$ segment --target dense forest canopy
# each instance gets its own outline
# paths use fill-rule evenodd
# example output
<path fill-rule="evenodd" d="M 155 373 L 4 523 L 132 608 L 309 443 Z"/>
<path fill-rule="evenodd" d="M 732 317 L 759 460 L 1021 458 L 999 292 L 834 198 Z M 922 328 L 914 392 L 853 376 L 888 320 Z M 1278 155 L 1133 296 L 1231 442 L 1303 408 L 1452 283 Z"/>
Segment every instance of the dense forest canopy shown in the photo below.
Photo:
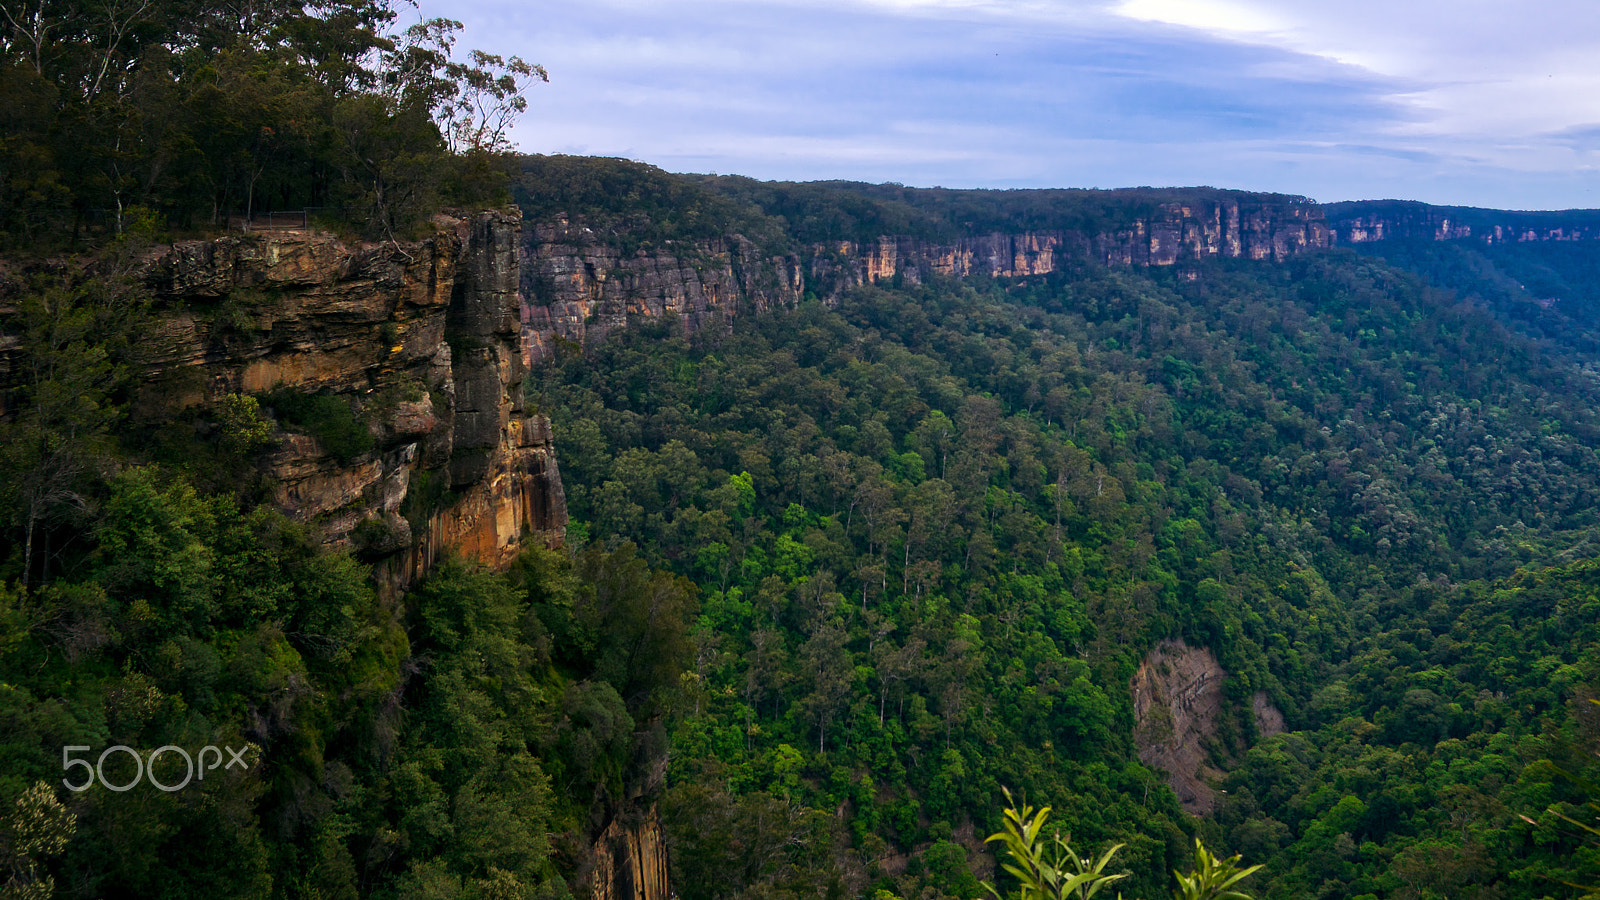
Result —
<path fill-rule="evenodd" d="M 1546 812 L 1550 806 L 1580 818 L 1597 726 L 1583 701 L 1594 694 L 1597 463 L 1591 245 L 1395 241 L 1272 264 L 1220 261 L 1178 270 L 1115 271 L 1082 264 L 1047 277 L 863 288 L 842 298 L 683 335 L 673 323 L 641 323 L 547 369 L 540 399 L 555 415 L 575 524 L 597 540 L 625 539 L 702 586 L 692 700 L 673 732 L 677 778 L 664 800 L 686 896 L 729 896 L 785 888 L 805 894 L 842 877 L 852 889 L 974 897 L 987 863 L 972 837 L 995 829 L 1002 786 L 1047 799 L 1082 847 L 1124 842 L 1131 894 L 1150 896 L 1188 857 L 1188 833 L 1267 864 L 1256 888 L 1268 897 L 1565 897 L 1597 879 L 1582 831 Z M 790 240 L 835 239 L 909 232 L 943 192 L 865 185 L 772 185 L 718 177 L 687 180 L 615 161 L 538 159 L 523 166 L 532 184 L 562 165 L 582 184 L 632 183 L 631 198 L 676 196 L 680 206 L 633 204 L 637 230 L 730 200 L 783 216 Z M 1170 637 L 1215 650 L 1228 674 L 1229 710 L 1210 752 L 1226 797 L 1214 816 L 1196 821 L 1176 809 L 1157 772 L 1137 763 L 1129 677 L 1147 649 Z M 849 832 L 810 831 L 805 854 L 729 856 L 727 836 L 780 797 L 843 820 Z M 975 196 L 995 209 L 1071 209 L 1076 193 L 1011 192 Z M 595 191 L 531 206 L 628 227 Z M 1257 692 L 1283 711 L 1287 732 L 1265 738 L 1250 710 Z M 778 830 L 766 854 L 805 832 L 802 818 Z M 653 240 L 695 241 L 696 232 L 658 228 Z"/>
<path fill-rule="evenodd" d="M 1133 896 L 1159 892 L 1165 872 L 1185 865 L 1190 832 L 1268 864 L 1258 878 L 1267 896 L 1559 896 L 1589 871 L 1555 821 L 1533 822 L 1552 801 L 1581 798 L 1545 758 L 1576 771 L 1593 732 L 1566 711 L 1597 675 L 1593 507 L 1599 485 L 1590 380 L 1574 358 L 1509 331 L 1479 308 L 1352 253 L 1333 253 L 1286 264 L 1217 263 L 1190 282 L 1171 272 L 1081 270 L 1041 279 L 862 290 L 830 310 L 813 304 L 685 339 L 645 326 L 548 371 L 542 395 L 556 415 L 572 508 L 596 537 L 622 536 L 702 585 L 692 709 L 677 724 L 669 825 L 678 829 L 686 896 L 735 896 L 749 887 L 710 879 L 737 861 L 716 854 L 717 808 L 779 795 L 844 817 L 852 833 L 834 837 L 834 855 L 767 876 L 796 890 L 840 871 L 903 895 L 977 896 L 976 884 L 951 874 L 980 861 L 962 822 L 993 830 L 1002 786 L 1048 798 L 1084 845 L 1123 843 Z M 1231 710 L 1213 749 L 1228 798 L 1209 821 L 1185 817 L 1155 773 L 1135 760 L 1129 677 L 1146 649 L 1169 637 L 1214 649 L 1227 672 Z M 1248 710 L 1257 690 L 1283 710 L 1289 732 L 1263 741 Z M 920 849 L 921 865 L 886 874 L 876 848 Z"/>
<path fill-rule="evenodd" d="M 948 242 L 962 236 L 1033 231 L 1079 231 L 1088 235 L 1111 231 L 1151 217 L 1162 204 L 1252 200 L 1311 207 L 1308 198 L 1207 188 L 1096 190 L 962 190 L 837 181 L 764 182 L 740 176 L 674 175 L 643 164 L 614 159 L 553 155 L 523 157 L 515 187 L 516 199 L 532 222 L 544 221 L 558 215 L 576 217 L 608 229 L 634 249 L 639 242 L 705 240 L 739 232 L 767 250 L 787 252 L 825 242 L 869 242 L 888 235 Z"/>
<path fill-rule="evenodd" d="M 551 416 L 573 517 L 564 549 L 528 548 L 504 574 L 447 559 L 404 597 L 376 589 L 376 542 L 334 552 L 271 506 L 264 458 L 285 440 L 315 438 L 344 463 L 373 452 L 373 429 L 334 398 L 232 392 L 171 422 L 138 415 L 150 325 L 164 314 L 137 275 L 141 241 L 269 208 L 335 207 L 343 224 L 392 241 L 441 205 L 500 197 L 505 125 L 540 68 L 478 54 L 455 60 L 453 22 L 401 26 L 397 8 L 369 2 L 252 5 L 38 2 L 0 5 L 0 235 L 16 255 L 92 245 L 94 265 L 33 269 L 7 281 L 0 456 L 0 858 L 7 897 L 514 898 L 581 894 L 601 830 L 658 812 L 681 897 L 976 898 L 987 878 L 1013 890 L 982 837 L 1003 827 L 1007 787 L 1072 831 L 1073 846 L 1112 862 L 1127 896 L 1159 896 L 1210 848 L 1266 865 L 1245 887 L 1259 897 L 1528 900 L 1582 896 L 1600 877 L 1593 823 L 1600 626 L 1600 382 L 1594 360 L 1594 251 L 1399 243 L 1264 262 L 1215 260 L 1177 269 L 1110 269 L 1070 259 L 1051 276 L 875 285 L 687 332 L 676 320 L 636 321 L 596 347 L 566 346 L 527 382 L 528 402 Z M 773 252 L 889 234 L 935 239 L 994 230 L 1117 228 L 1169 201 L 1230 191 L 986 192 L 673 175 L 616 160 L 523 158 L 513 192 L 532 225 L 578 217 L 630 254 L 671 254 L 737 232 Z M 1138 726 L 1128 684 L 1150 648 L 1175 639 L 1213 652 L 1228 676 L 1209 762 L 1220 802 L 1211 816 L 1193 817 L 1139 752 L 1159 726 Z M 242 761 L 178 791 L 141 783 L 130 754 L 86 761 L 71 754 L 114 746 L 146 750 L 152 779 L 179 780 L 176 754 L 156 766 L 155 748 L 225 748 Z M 1258 704 L 1280 712 L 1285 730 L 1264 734 Z"/>

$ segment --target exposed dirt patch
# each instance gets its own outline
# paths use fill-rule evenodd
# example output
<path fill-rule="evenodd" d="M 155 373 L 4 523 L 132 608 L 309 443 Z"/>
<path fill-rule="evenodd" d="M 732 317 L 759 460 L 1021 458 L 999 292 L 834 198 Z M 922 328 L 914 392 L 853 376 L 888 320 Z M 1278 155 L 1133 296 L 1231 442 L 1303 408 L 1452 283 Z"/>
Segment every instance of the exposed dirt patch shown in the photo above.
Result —
<path fill-rule="evenodd" d="M 989 853 L 987 844 L 978 834 L 973 824 L 969 820 L 954 830 L 951 840 L 960 845 L 967 851 L 967 862 L 974 876 L 981 881 L 988 881 L 994 877 L 995 857 Z"/>
<path fill-rule="evenodd" d="M 1148 653 L 1130 683 L 1136 718 L 1134 737 L 1141 762 L 1168 772 L 1168 782 L 1187 811 L 1196 815 L 1208 814 L 1216 807 L 1215 791 L 1206 781 L 1224 774 L 1207 764 L 1209 739 L 1215 734 L 1223 702 L 1222 686 L 1225 675 L 1210 649 L 1189 647 L 1183 641 L 1165 641 Z"/>
<path fill-rule="evenodd" d="M 1252 699 L 1252 710 L 1256 727 L 1260 738 L 1264 739 L 1284 732 L 1286 728 L 1286 723 L 1282 712 L 1272 704 L 1266 692 L 1256 692 Z"/>
<path fill-rule="evenodd" d="M 995 868 L 995 858 L 989 851 L 987 844 L 979 838 L 974 824 L 968 821 L 954 829 L 949 840 L 966 850 L 966 861 L 973 875 L 981 881 L 987 881 L 993 877 Z M 883 874 L 893 877 L 903 876 L 908 871 L 910 860 L 915 856 L 919 856 L 933 846 L 933 842 L 924 842 L 913 847 L 910 852 L 888 850 L 872 860 Z"/>

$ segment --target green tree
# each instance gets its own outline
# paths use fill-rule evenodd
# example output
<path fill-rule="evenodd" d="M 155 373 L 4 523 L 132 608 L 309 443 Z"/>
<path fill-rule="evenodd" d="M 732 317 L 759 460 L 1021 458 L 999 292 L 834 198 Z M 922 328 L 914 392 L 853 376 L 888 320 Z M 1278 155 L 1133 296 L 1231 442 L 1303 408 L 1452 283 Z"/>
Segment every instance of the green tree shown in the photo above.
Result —
<path fill-rule="evenodd" d="M 54 895 L 54 878 L 42 870 L 47 859 L 61 853 L 76 831 L 76 817 L 57 799 L 55 790 L 49 783 L 40 781 L 19 796 L 15 811 L 0 822 L 0 858 L 10 873 L 0 887 L 0 896 L 10 900 L 44 900 Z"/>
<path fill-rule="evenodd" d="M 52 526 L 81 526 L 93 500 L 93 485 L 113 450 L 111 432 L 124 413 L 117 394 L 129 376 L 134 352 L 130 336 L 142 304 L 139 294 L 112 280 L 79 288 L 49 281 L 20 299 L 12 325 L 20 338 L 17 357 L 18 407 L 16 414 L 0 422 L 0 493 L 12 525 L 21 529 L 21 574 L 25 582 L 49 580 L 52 556 Z"/>

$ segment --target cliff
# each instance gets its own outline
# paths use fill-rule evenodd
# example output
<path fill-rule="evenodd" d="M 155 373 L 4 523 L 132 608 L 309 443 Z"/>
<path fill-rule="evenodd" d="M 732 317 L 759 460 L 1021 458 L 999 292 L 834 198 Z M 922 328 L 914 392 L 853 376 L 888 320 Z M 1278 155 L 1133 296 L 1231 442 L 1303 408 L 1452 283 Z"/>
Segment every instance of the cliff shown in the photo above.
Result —
<path fill-rule="evenodd" d="M 1069 261 L 1087 260 L 1106 266 L 1167 266 L 1209 258 L 1284 259 L 1307 250 L 1328 247 L 1328 234 L 1320 209 L 1311 204 L 1284 203 L 1278 198 L 1263 197 L 1252 201 L 1207 199 L 1159 204 L 1153 214 L 1136 217 L 1130 225 L 1105 231 L 1057 230 L 975 235 L 944 244 L 906 238 L 884 237 L 867 244 L 843 242 L 833 247 L 813 247 L 811 272 L 814 278 L 840 272 L 846 284 L 864 284 L 898 277 L 919 280 L 930 275 L 1016 277 L 1050 274 Z"/>
<path fill-rule="evenodd" d="M 630 316 L 659 317 L 670 313 L 679 316 L 685 327 L 693 331 L 719 316 L 796 304 L 804 291 L 804 276 L 798 256 L 789 255 L 762 256 L 753 243 L 739 235 L 681 245 L 670 245 L 666 253 L 639 250 L 627 255 L 592 227 L 563 218 L 534 224 L 525 231 L 523 254 L 524 335 L 530 364 L 549 358 L 558 339 L 580 343 L 602 339 L 607 331 L 626 324 Z"/>
<path fill-rule="evenodd" d="M 1278 260 L 1331 245 L 1321 209 L 1312 203 L 1274 196 L 1200 197 L 1149 205 L 1152 211 L 1131 215 L 1125 224 L 1100 230 L 1061 229 L 975 234 L 948 241 L 902 236 L 814 243 L 796 252 L 763 251 L 743 236 L 658 243 L 624 254 L 612 229 L 585 225 L 583 219 L 562 215 L 533 223 L 524 236 L 525 343 L 531 365 L 549 357 L 559 340 L 585 344 L 626 323 L 630 316 L 655 317 L 674 312 L 689 332 L 720 316 L 793 304 L 808 292 L 827 300 L 854 286 L 884 282 L 919 283 L 933 276 L 1019 277 L 1045 275 L 1085 260 L 1108 266 L 1168 266 L 1211 258 Z"/>
<path fill-rule="evenodd" d="M 1212 765 L 1213 754 L 1210 744 L 1224 710 L 1223 684 L 1227 676 L 1210 649 L 1191 647 L 1181 640 L 1168 640 L 1147 653 L 1130 682 L 1136 723 L 1133 735 L 1141 763 L 1166 771 L 1168 783 L 1188 813 L 1199 815 L 1211 813 L 1219 800 L 1209 782 L 1226 774 Z M 1252 696 L 1251 711 L 1258 736 L 1265 738 L 1284 731 L 1284 717 L 1263 692 Z"/>
<path fill-rule="evenodd" d="M 296 231 L 180 243 L 149 254 L 142 276 L 165 310 L 152 334 L 145 407 L 170 415 L 235 394 L 258 394 L 269 412 L 279 412 L 274 446 L 263 458 L 275 505 L 292 518 L 316 526 L 329 546 L 353 545 L 378 562 L 379 577 L 399 589 L 424 573 L 441 551 L 451 547 L 493 566 L 507 563 L 524 534 L 559 542 L 567 517 L 548 419 L 527 415 L 522 404 L 523 359 L 519 299 L 519 217 L 491 211 L 466 218 L 438 217 L 433 238 L 408 244 L 350 244 L 324 234 Z M 281 411 L 310 396 L 321 397 L 325 416 L 348 419 L 371 439 L 336 447 L 314 428 L 289 427 Z"/>
<path fill-rule="evenodd" d="M 1326 206 L 1327 221 L 1332 243 L 1359 244 L 1383 241 L 1472 241 L 1485 244 L 1588 241 L 1600 240 L 1600 210 L 1573 210 L 1532 212 L 1437 206 L 1417 202 L 1388 200 L 1337 203 Z"/>
<path fill-rule="evenodd" d="M 666 900 L 674 895 L 670 885 L 665 833 L 652 806 L 646 813 L 631 817 L 637 821 L 613 820 L 597 840 L 594 847 L 593 867 L 589 879 L 592 900 Z"/>

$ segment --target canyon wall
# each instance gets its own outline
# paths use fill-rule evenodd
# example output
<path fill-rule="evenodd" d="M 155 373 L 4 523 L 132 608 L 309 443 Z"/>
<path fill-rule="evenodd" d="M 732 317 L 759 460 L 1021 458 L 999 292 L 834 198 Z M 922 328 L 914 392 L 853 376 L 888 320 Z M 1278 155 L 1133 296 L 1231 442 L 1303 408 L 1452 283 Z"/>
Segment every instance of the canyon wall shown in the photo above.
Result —
<path fill-rule="evenodd" d="M 151 253 L 142 274 L 164 309 L 156 318 L 146 390 L 148 415 L 178 420 L 184 410 L 212 407 L 230 396 L 253 395 L 279 420 L 261 464 L 279 510 L 317 529 L 325 545 L 352 548 L 374 562 L 377 579 L 393 595 L 417 581 L 447 549 L 496 568 L 511 562 L 526 535 L 559 544 L 566 524 L 565 503 L 549 420 L 524 410 L 522 219 L 513 213 L 489 212 L 463 218 L 437 217 L 434 237 L 414 243 L 352 244 L 318 233 L 291 231 L 181 243 Z M 639 809 L 629 802 L 594 843 L 590 887 L 596 900 L 664 900 L 670 895 L 664 839 L 653 808 Z M 653 306 L 646 313 L 713 311 L 722 299 L 754 287 L 725 272 L 639 270 L 634 283 L 651 278 L 678 291 L 671 307 Z M 372 439 L 357 453 L 319 438 L 315 429 L 287 424 L 282 414 L 299 397 L 332 397 Z"/>
<path fill-rule="evenodd" d="M 1358 244 L 1382 241 L 1473 241 L 1485 244 L 1588 241 L 1600 240 L 1600 210 L 1572 210 L 1532 212 L 1437 206 L 1409 201 L 1359 201 L 1331 204 L 1325 208 L 1331 243 Z"/>
<path fill-rule="evenodd" d="M 763 256 L 750 241 L 738 235 L 654 253 L 641 250 L 627 255 L 586 226 L 563 219 L 533 224 L 525 231 L 522 278 L 524 339 L 530 365 L 548 358 L 559 340 L 583 343 L 602 339 L 608 330 L 626 325 L 630 316 L 659 317 L 669 313 L 677 315 L 686 328 L 692 331 L 721 316 L 796 304 L 803 293 L 805 281 L 799 258 L 791 255 Z"/>
<path fill-rule="evenodd" d="M 525 345 L 532 365 L 548 358 L 562 340 L 583 346 L 635 317 L 655 317 L 674 312 L 689 332 L 716 318 L 794 304 L 808 292 L 828 301 L 854 286 L 884 282 L 919 283 L 935 276 L 1021 277 L 1049 274 L 1066 265 L 1086 260 L 1109 266 L 1169 266 L 1210 258 L 1280 260 L 1331 244 L 1320 206 L 1266 195 L 1254 198 L 1161 203 L 1152 214 L 1136 216 L 1124 226 L 1101 231 L 1059 230 L 980 234 L 945 243 L 889 235 L 865 242 L 843 241 L 813 245 L 799 253 L 764 253 L 742 236 L 623 252 L 615 235 L 600 233 L 565 217 L 534 223 L 525 231 L 523 275 Z"/>
<path fill-rule="evenodd" d="M 970 233 L 948 242 L 893 235 L 810 244 L 774 252 L 736 234 L 713 240 L 647 242 L 624 227 L 591 228 L 580 219 L 559 215 L 532 222 L 524 232 L 523 321 L 529 363 L 548 359 L 560 343 L 588 344 L 630 321 L 676 314 L 683 330 L 691 332 L 721 317 L 793 304 L 808 294 L 829 302 L 853 287 L 879 283 L 918 284 L 934 277 L 1020 277 L 1046 275 L 1081 262 L 1127 267 L 1176 266 L 1211 258 L 1281 261 L 1312 250 L 1389 240 L 1467 240 L 1494 243 L 1600 240 L 1600 210 L 1525 212 L 1437 206 L 1406 201 L 1363 201 L 1320 205 L 1298 198 L 1195 190 L 1192 197 L 1148 202 L 1126 193 L 1107 192 L 1094 224 L 1073 228 Z"/>
<path fill-rule="evenodd" d="M 381 582 L 400 590 L 424 573 L 447 547 L 496 567 L 509 561 L 525 534 L 559 543 L 566 523 L 565 504 L 548 420 L 524 412 L 519 281 L 520 216 L 489 211 L 465 218 L 437 217 L 434 237 L 411 243 L 356 244 L 301 230 L 179 243 L 150 253 L 141 276 L 159 300 L 143 407 L 156 417 L 246 394 L 261 397 L 266 411 L 313 394 L 338 400 L 323 407 L 371 435 L 355 447 L 332 447 L 311 428 L 278 427 L 263 460 L 275 505 L 294 520 L 314 525 L 329 546 L 352 546 L 376 563 Z"/>
<path fill-rule="evenodd" d="M 1011 234 L 995 233 L 966 237 L 947 245 L 906 238 L 885 237 L 862 245 L 849 242 L 813 248 L 810 270 L 813 279 L 826 280 L 831 275 L 842 275 L 847 286 L 898 278 L 918 281 L 930 275 L 955 276 L 1019 277 L 1048 274 L 1069 261 L 1086 260 L 1106 266 L 1166 266 L 1209 258 L 1282 259 L 1330 244 L 1320 209 L 1312 204 L 1286 202 L 1276 197 L 1252 201 L 1208 200 L 1162 203 L 1154 215 L 1138 217 L 1125 227 L 1092 233 L 1076 230 L 1034 231 Z"/>

